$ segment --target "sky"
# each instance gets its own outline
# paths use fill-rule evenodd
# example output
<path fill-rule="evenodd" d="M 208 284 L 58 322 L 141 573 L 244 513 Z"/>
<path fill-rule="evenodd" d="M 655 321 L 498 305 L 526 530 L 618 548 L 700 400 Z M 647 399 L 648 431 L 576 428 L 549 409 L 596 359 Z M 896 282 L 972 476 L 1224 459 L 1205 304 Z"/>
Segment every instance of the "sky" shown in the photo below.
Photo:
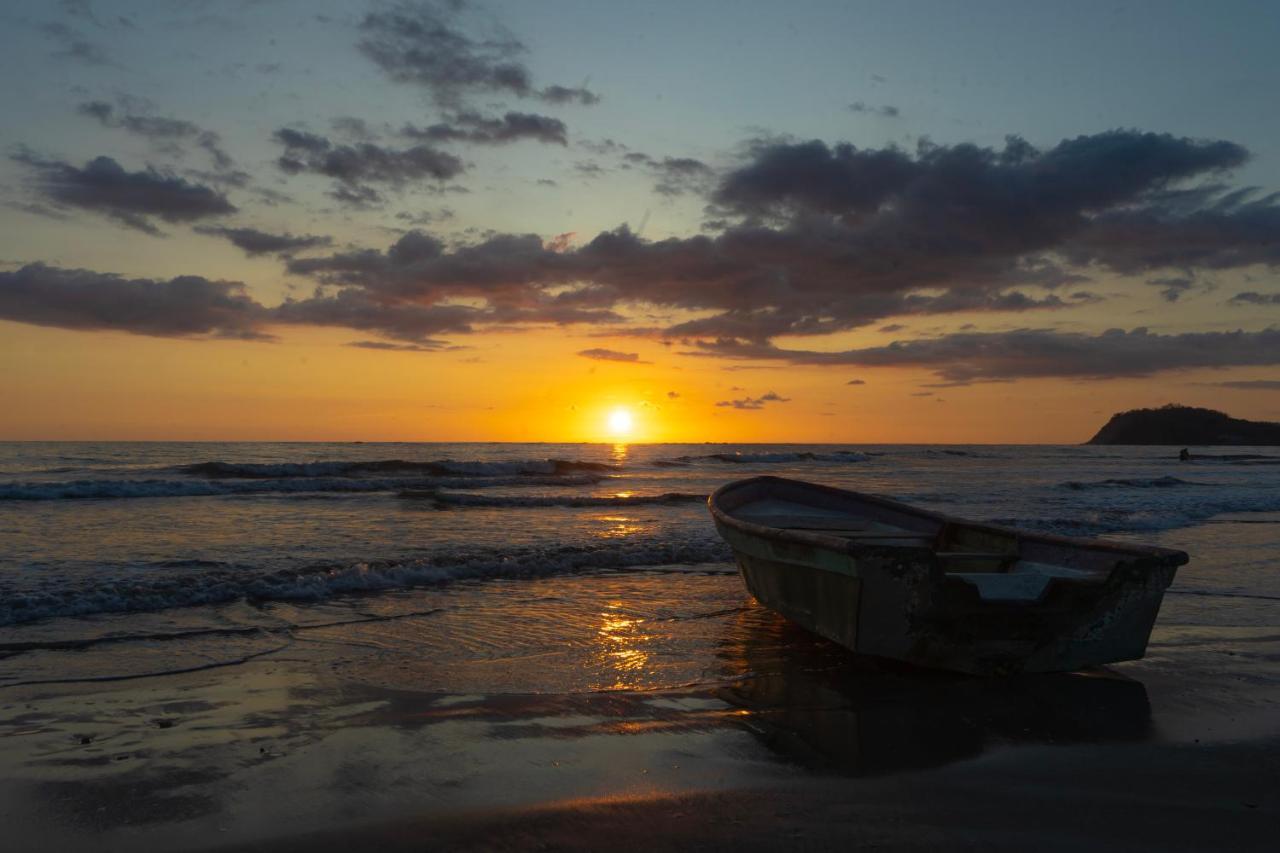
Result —
<path fill-rule="evenodd" d="M 1238 417 L 1280 420 L 1280 65 L 1280 18 L 1267 3 L 764 2 L 429 2 L 16 0 L 0 14 L 0 253 L 0 439 L 1075 443 L 1088 439 L 1115 411 L 1174 403 L 1215 407 Z"/>

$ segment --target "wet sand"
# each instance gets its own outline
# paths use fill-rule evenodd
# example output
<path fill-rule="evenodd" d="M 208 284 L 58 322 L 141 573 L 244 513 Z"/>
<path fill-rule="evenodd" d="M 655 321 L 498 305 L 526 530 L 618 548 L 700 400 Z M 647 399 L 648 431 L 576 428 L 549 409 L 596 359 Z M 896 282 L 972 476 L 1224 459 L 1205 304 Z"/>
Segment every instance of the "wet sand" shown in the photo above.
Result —
<path fill-rule="evenodd" d="M 1189 625 L 1173 599 L 1145 660 L 1094 673 L 985 680 L 917 671 L 853 657 L 746 601 L 732 576 L 710 575 L 678 582 L 703 587 L 698 611 L 661 619 L 608 609 L 623 591 L 636 608 L 650 586 L 670 599 L 671 576 L 574 580 L 576 599 L 539 593 L 541 620 L 560 625 L 561 636 L 496 655 L 481 644 L 446 655 L 442 644 L 428 659 L 408 637 L 439 629 L 432 591 L 404 593 L 404 618 L 316 627 L 282 650 L 212 669 L 107 682 L 13 686 L 0 690 L 0 818 L 11 850 L 609 849 L 1066 849 L 1133 850 L 1274 849 L 1280 814 L 1280 638 L 1273 627 Z"/>

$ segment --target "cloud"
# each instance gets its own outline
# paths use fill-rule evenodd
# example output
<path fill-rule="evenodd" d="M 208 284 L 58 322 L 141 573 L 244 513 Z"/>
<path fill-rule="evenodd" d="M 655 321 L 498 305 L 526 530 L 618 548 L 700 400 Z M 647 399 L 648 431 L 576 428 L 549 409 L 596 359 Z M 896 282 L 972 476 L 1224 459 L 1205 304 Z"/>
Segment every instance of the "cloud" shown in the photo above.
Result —
<path fill-rule="evenodd" d="M 668 391 L 666 396 L 670 399 L 673 400 L 677 399 L 681 396 L 678 392 L 674 391 Z"/>
<path fill-rule="evenodd" d="M 845 385 L 856 386 L 860 386 L 866 384 L 865 380 L 859 379 L 853 379 L 846 382 Z"/>
<path fill-rule="evenodd" d="M 1148 285 L 1161 288 L 1160 295 L 1168 302 L 1177 302 L 1181 296 L 1193 287 L 1195 283 L 1193 278 L 1186 276 L 1176 276 L 1147 280 Z"/>
<path fill-rule="evenodd" d="M 684 157 L 665 157 L 657 159 L 641 152 L 627 152 L 622 158 L 625 168 L 633 165 L 643 167 L 656 178 L 655 191 L 663 195 L 674 196 L 695 192 L 704 193 L 710 189 L 715 176 L 714 170 L 705 163 L 694 158 Z"/>
<path fill-rule="evenodd" d="M 412 344 L 402 344 L 379 341 L 362 340 L 350 342 L 345 346 L 372 350 L 404 352 L 434 352 L 450 348 L 446 341 L 439 341 L 425 340 L 420 343 Z"/>
<path fill-rule="evenodd" d="M 11 272 L 0 272 L 0 319 L 31 324 L 77 330 L 115 330 L 141 335 L 165 337 L 205 336 L 259 340 L 269 337 L 260 330 L 268 318 L 268 310 L 248 296 L 243 283 L 211 280 L 198 276 L 181 276 L 167 280 L 133 279 L 81 269 L 62 269 L 36 263 Z"/>
<path fill-rule="evenodd" d="M 282 127 L 272 137 L 286 149 L 276 164 L 288 174 L 311 173 L 332 178 L 336 183 L 330 195 L 345 204 L 358 207 L 380 204 L 383 199 L 374 184 L 399 189 L 411 181 L 427 180 L 439 183 L 453 178 L 465 171 L 465 164 L 458 157 L 425 144 L 403 149 L 394 149 L 367 142 L 351 144 L 335 144 L 324 136 Z"/>
<path fill-rule="evenodd" d="M 1043 152 L 1014 137 L 1001 149 L 924 145 L 913 156 L 892 148 L 869 151 L 820 143 L 766 143 L 753 148 L 749 162 L 724 176 L 711 196 L 730 220 L 719 234 L 646 241 L 624 226 L 563 247 L 553 247 L 534 235 L 495 234 L 475 244 L 447 248 L 438 239 L 412 232 L 384 252 L 369 250 L 294 261 L 289 270 L 332 285 L 363 289 L 376 300 L 433 304 L 448 299 L 482 299 L 527 318 L 555 309 L 582 320 L 584 311 L 612 312 L 630 305 L 689 312 L 694 318 L 665 327 L 664 335 L 758 347 L 781 335 L 821 336 L 896 317 L 965 312 L 1022 312 L 1064 310 L 1097 298 L 1084 290 L 1058 291 L 1087 279 L 1096 265 L 1128 268 L 1133 261 L 1119 232 L 1100 239 L 1111 214 L 1158 209 L 1169 224 L 1203 215 L 1232 217 L 1247 205 L 1254 216 L 1271 202 L 1211 188 L 1194 193 L 1176 188 L 1181 183 L 1240 164 L 1246 155 L 1237 145 L 1126 131 L 1114 131 L 1065 141 Z M 1280 247 L 1280 231 L 1219 221 L 1215 226 L 1216 264 L 1255 262 Z M 325 143 L 304 135 L 294 147 L 324 150 Z M 1084 268 L 1067 259 L 1090 245 Z M 1167 240 L 1176 244 L 1184 233 L 1172 225 Z M 637 151 L 635 165 L 657 162 Z M 1145 231 L 1141 243 L 1149 249 L 1155 238 Z"/>
<path fill-rule="evenodd" d="M 716 402 L 715 407 L 727 407 L 742 410 L 758 410 L 764 408 L 765 404 L 771 402 L 789 402 L 790 398 L 783 398 L 775 392 L 770 391 L 760 397 L 754 398 L 748 397 L 739 399 Z"/>
<path fill-rule="evenodd" d="M 602 348 L 593 348 L 580 351 L 576 354 L 588 359 L 639 364 L 651 364 L 652 362 L 641 360 L 638 353 L 628 353 Z"/>
<path fill-rule="evenodd" d="M 1026 328 L 1009 332 L 957 333 L 939 337 L 895 342 L 886 346 L 829 352 L 781 349 L 767 344 L 755 345 L 726 340 L 701 344 L 693 353 L 743 359 L 780 360 L 792 364 L 924 368 L 952 384 L 1038 378 L 1085 378 L 1096 379 L 1144 377 L 1163 372 L 1199 368 L 1280 365 L 1280 327 L 1256 332 L 1197 332 L 1163 335 L 1138 328 L 1128 331 L 1113 329 L 1097 335 Z"/>
<path fill-rule="evenodd" d="M 527 52 L 526 45 L 500 27 L 491 25 L 483 35 L 475 31 L 480 28 L 476 22 L 465 20 L 467 7 L 461 3 L 401 2 L 386 10 L 367 13 L 360 25 L 359 49 L 393 81 L 423 87 L 439 105 L 457 109 L 471 96 L 498 95 L 540 99 L 550 103 L 595 104 L 600 98 L 583 87 L 552 85 L 537 89 L 522 58 Z"/>
<path fill-rule="evenodd" d="M 900 116 L 900 111 L 898 107 L 891 105 L 871 106 L 859 100 L 849 104 L 847 109 L 853 113 L 874 115 L 884 118 L 896 118 Z"/>
<path fill-rule="evenodd" d="M 275 234 L 248 227 L 235 228 L 231 227 L 197 226 L 194 230 L 202 234 L 224 238 L 251 257 L 272 254 L 287 256 L 301 250 L 330 246 L 333 240 L 328 236 L 280 234 Z"/>
<path fill-rule="evenodd" d="M 1237 294 L 1227 301 L 1239 305 L 1280 305 L 1280 293 L 1272 294 L 1266 294 L 1250 291 Z"/>
<path fill-rule="evenodd" d="M 589 91 L 585 86 L 573 87 L 567 87 L 559 85 L 549 85 L 538 92 L 538 97 L 546 102 L 554 104 L 570 104 L 574 103 L 588 106 L 597 104 L 602 100 L 599 94 Z"/>
<path fill-rule="evenodd" d="M 93 118 L 106 127 L 122 129 L 129 133 L 146 139 L 159 150 L 175 156 L 184 155 L 183 143 L 193 143 L 207 152 L 212 159 L 214 167 L 221 172 L 229 172 L 234 166 L 234 160 L 221 146 L 221 139 L 215 132 L 206 130 L 191 122 L 179 119 L 142 114 L 129 111 L 117 111 L 116 107 L 106 101 L 90 101 L 79 104 L 77 110 L 80 114 Z M 127 102 L 138 103 L 137 99 L 128 98 Z"/>
<path fill-rule="evenodd" d="M 1219 387 L 1242 390 L 1280 391 L 1280 380 L 1241 380 L 1237 381 L 1226 381 L 1215 383 L 1204 383 Z"/>
<path fill-rule="evenodd" d="M 294 325 L 339 327 L 377 333 L 423 346 L 435 344 L 434 336 L 449 333 L 468 333 L 472 331 L 473 323 L 486 317 L 485 311 L 464 305 L 424 305 L 378 301 L 357 290 L 345 289 L 331 295 L 319 295 L 299 300 L 287 300 L 272 311 L 272 317 L 275 322 Z"/>
<path fill-rule="evenodd" d="M 34 188 L 46 202 L 58 208 L 77 208 L 103 214 L 128 227 L 156 236 L 161 234 L 153 220 L 157 219 L 171 223 L 183 223 L 234 213 L 237 209 L 225 196 L 213 189 L 149 167 L 144 171 L 128 172 L 113 158 L 101 156 L 89 161 L 82 169 L 61 161 L 42 158 L 28 151 L 22 151 L 11 158 L 27 167 L 35 175 Z"/>
<path fill-rule="evenodd" d="M 400 132 L 405 136 L 432 142 L 468 142 L 474 144 L 498 145 L 524 140 L 567 146 L 567 127 L 563 121 L 549 116 L 509 111 L 500 118 L 487 117 L 475 112 L 462 112 L 449 116 L 445 121 L 422 128 L 407 124 Z"/>
<path fill-rule="evenodd" d="M 364 119 L 350 116 L 340 116 L 330 120 L 330 125 L 336 133 L 351 139 L 362 141 L 370 141 L 377 138 L 377 134 Z"/>
<path fill-rule="evenodd" d="M 91 66 L 102 66 L 114 64 L 100 45 L 87 39 L 77 30 L 60 22 L 51 22 L 43 25 L 40 30 L 48 39 L 58 44 L 61 48 L 54 52 L 52 56 L 76 61 Z"/>

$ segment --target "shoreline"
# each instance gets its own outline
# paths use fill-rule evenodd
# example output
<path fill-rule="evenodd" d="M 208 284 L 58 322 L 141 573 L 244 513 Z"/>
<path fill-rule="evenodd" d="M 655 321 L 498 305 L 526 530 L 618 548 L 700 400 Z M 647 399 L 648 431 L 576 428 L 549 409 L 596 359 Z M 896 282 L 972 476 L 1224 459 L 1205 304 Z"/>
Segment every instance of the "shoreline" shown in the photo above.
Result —
<path fill-rule="evenodd" d="M 1280 808 L 1280 692 L 1272 675 L 1277 641 L 1269 630 L 1165 629 L 1146 660 L 1092 673 L 986 680 L 882 667 L 817 640 L 798 639 L 783 627 L 782 643 L 748 651 L 743 677 L 676 688 L 528 693 L 430 692 L 360 683 L 294 651 L 229 668 L 116 682 L 0 689 L 0 761 L 12 771 L 0 784 L 0 815 L 19 850 L 331 850 L 376 844 L 380 849 L 607 849 L 625 837 L 648 849 L 890 848 L 895 849 L 1271 849 Z"/>

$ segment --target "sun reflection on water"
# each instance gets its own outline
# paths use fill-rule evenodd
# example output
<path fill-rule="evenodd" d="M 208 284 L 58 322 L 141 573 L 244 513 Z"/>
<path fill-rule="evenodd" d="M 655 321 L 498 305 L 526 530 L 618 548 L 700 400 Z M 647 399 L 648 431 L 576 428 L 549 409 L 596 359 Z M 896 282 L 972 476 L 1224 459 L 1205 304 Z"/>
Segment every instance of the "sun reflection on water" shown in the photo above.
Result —
<path fill-rule="evenodd" d="M 643 533 L 652 528 L 653 525 L 639 524 L 636 519 L 627 516 L 601 515 L 594 517 L 596 521 L 602 522 L 608 525 L 597 534 L 602 539 L 618 539 Z"/>
<path fill-rule="evenodd" d="M 614 689 L 633 689 L 641 685 L 651 655 L 641 646 L 652 639 L 643 628 L 646 619 L 629 617 L 620 611 L 623 606 L 621 600 L 608 603 L 606 611 L 600 613 L 601 623 L 597 631 L 599 646 L 595 656 L 601 667 L 615 679 L 610 686 Z"/>

